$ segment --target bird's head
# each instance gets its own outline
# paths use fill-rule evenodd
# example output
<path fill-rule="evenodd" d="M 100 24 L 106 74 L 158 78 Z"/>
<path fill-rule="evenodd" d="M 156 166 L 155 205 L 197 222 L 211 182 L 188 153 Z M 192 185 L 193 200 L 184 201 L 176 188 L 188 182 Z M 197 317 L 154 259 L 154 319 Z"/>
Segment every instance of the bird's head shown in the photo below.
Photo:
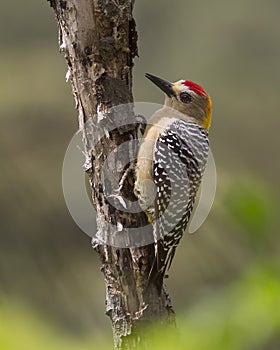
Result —
<path fill-rule="evenodd" d="M 208 130 L 210 126 L 211 122 L 212 114 L 212 105 L 210 97 L 204 89 L 198 84 L 188 80 L 180 80 L 174 83 L 168 81 L 148 73 L 144 75 L 160 88 L 166 95 L 165 105 L 176 110 L 185 115 L 191 118 L 196 122 L 203 127 Z"/>

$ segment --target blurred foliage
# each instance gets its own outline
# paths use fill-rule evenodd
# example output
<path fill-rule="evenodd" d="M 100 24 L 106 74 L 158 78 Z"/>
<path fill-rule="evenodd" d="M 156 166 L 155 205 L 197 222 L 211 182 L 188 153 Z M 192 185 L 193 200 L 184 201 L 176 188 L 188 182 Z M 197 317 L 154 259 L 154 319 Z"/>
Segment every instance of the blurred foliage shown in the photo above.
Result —
<path fill-rule="evenodd" d="M 226 199 L 226 203 L 229 210 L 238 223 L 240 224 L 250 237 L 253 244 L 260 244 L 268 241 L 268 236 L 274 233 L 276 229 L 277 211 L 278 204 L 272 193 L 259 182 L 252 180 L 237 181 L 231 189 L 230 189 Z"/>
<path fill-rule="evenodd" d="M 240 279 L 216 293 L 211 293 L 189 309 L 185 315 L 181 313 L 178 317 L 179 332 L 168 331 L 163 334 L 161 328 L 149 330 L 150 336 L 149 348 L 154 349 L 203 350 L 220 350 L 278 349 L 280 338 L 280 283 L 279 278 L 280 266 L 269 263 L 249 270 L 242 275 Z M 60 332 L 44 319 L 30 311 L 14 300 L 4 298 L 5 302 L 3 302 L 3 295 L 0 299 L 0 319 L 5 320 L 0 326 L 0 348 L 6 350 L 61 349 L 111 349 L 110 338 L 107 334 L 97 336 L 73 336 Z"/>
<path fill-rule="evenodd" d="M 17 300 L 1 296 L 0 301 L 0 316 L 1 320 L 0 325 L 0 349 L 7 350 L 33 350 L 37 349 L 44 350 L 65 350 L 63 349 L 74 350 L 101 349 L 110 347 L 105 345 L 105 341 L 97 338 L 98 337 L 76 337 L 69 334 L 65 333 L 46 320 L 46 316 L 42 317 L 37 313 L 31 310 Z"/>
<path fill-rule="evenodd" d="M 280 346 L 279 307 L 279 270 L 280 238 L 278 233 L 279 221 L 279 162 L 276 154 L 280 146 L 278 107 L 280 40 L 279 18 L 280 2 L 275 0 L 222 1 L 196 2 L 187 0 L 169 1 L 136 0 L 135 13 L 139 38 L 139 59 L 135 59 L 134 80 L 135 101 L 163 102 L 163 95 L 143 78 L 147 71 L 172 80 L 184 78 L 200 82 L 209 92 L 213 100 L 214 116 L 210 134 L 211 145 L 217 168 L 218 186 L 214 206 L 205 223 L 195 235 L 185 236 L 179 247 L 167 282 L 176 310 L 180 310 L 178 322 L 182 340 L 169 336 L 172 346 L 157 339 L 155 348 L 214 349 L 278 350 Z M 1 81 L 0 86 L 1 121 L 0 138 L 1 177 L 0 186 L 1 231 L 0 244 L 0 349 L 77 349 L 108 348 L 101 339 L 106 338 L 111 349 L 110 323 L 104 314 L 104 287 L 98 259 L 90 245 L 90 239 L 76 227 L 66 208 L 61 187 L 61 171 L 65 150 L 78 125 L 70 85 L 65 83 L 66 63 L 58 51 L 56 25 L 52 11 L 46 1 L 31 0 L 27 2 L 4 2 L 1 7 L 0 36 L 1 45 L 0 66 Z"/>

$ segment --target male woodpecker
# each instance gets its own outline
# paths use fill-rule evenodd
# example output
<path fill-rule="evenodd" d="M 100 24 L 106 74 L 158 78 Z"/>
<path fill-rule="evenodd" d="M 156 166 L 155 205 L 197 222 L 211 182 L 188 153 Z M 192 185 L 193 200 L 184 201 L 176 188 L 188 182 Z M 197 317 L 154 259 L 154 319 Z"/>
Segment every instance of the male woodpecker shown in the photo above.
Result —
<path fill-rule="evenodd" d="M 146 77 L 159 87 L 166 95 L 164 107 L 155 112 L 151 118 L 140 143 L 135 171 L 135 187 L 134 191 L 141 207 L 146 214 L 149 222 L 153 224 L 155 248 L 155 263 L 150 274 L 150 280 L 161 290 L 166 270 L 170 267 L 177 247 L 189 220 L 194 204 L 196 194 L 205 168 L 209 150 L 208 137 L 208 131 L 211 122 L 212 110 L 210 97 L 201 86 L 188 80 L 180 80 L 174 83 L 147 73 Z"/>

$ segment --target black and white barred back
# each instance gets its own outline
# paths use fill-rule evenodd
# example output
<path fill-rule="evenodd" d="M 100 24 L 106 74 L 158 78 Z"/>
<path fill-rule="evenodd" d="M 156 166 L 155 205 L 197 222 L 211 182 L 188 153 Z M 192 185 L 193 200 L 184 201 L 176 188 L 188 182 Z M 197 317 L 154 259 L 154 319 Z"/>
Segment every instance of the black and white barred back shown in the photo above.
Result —
<path fill-rule="evenodd" d="M 154 229 L 156 246 L 156 262 L 151 274 L 150 278 L 156 282 L 159 289 L 161 289 L 163 278 L 167 269 L 170 267 L 176 249 L 189 221 L 194 204 L 197 191 L 201 182 L 207 161 L 209 146 L 207 130 L 194 123 L 183 120 L 177 120 L 171 124 L 167 130 L 160 134 L 156 142 L 154 150 L 154 162 L 153 166 L 154 182 L 156 188 L 155 211 Z"/>

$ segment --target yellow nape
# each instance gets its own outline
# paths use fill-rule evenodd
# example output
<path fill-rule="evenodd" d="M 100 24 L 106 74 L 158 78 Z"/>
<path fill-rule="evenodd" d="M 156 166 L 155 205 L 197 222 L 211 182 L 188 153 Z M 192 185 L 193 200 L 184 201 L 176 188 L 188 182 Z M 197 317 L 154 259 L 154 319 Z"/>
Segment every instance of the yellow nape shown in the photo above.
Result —
<path fill-rule="evenodd" d="M 210 96 L 208 96 L 208 98 L 206 110 L 206 116 L 204 121 L 203 122 L 203 126 L 207 131 L 210 127 L 212 118 L 212 102 Z"/>

